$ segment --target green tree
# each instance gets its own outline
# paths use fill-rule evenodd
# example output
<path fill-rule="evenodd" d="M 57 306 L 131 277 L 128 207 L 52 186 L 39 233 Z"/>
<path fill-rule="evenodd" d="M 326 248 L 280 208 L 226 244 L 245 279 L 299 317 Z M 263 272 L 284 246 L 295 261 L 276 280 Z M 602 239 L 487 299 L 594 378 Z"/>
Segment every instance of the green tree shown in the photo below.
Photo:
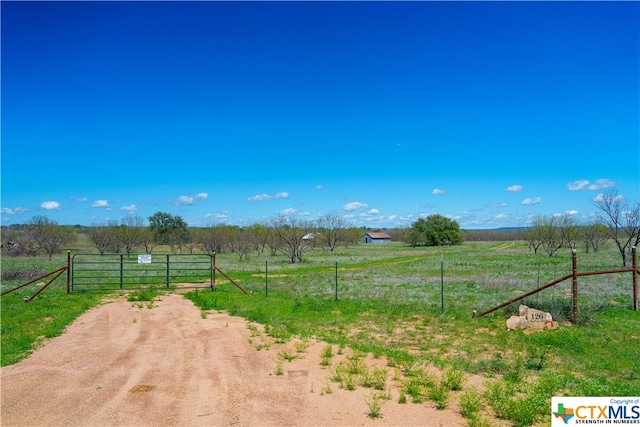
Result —
<path fill-rule="evenodd" d="M 172 247 L 189 240 L 189 234 L 186 222 L 179 216 L 175 216 L 165 212 L 157 212 L 148 218 L 149 222 L 149 227 L 154 233 L 155 242 L 162 245 L 171 244 Z"/>
<path fill-rule="evenodd" d="M 428 246 L 458 245 L 464 243 L 464 237 L 457 222 L 439 214 L 434 214 L 424 218 L 420 218 L 412 224 L 412 229 L 411 234 L 414 238 L 415 244 L 422 244 Z"/>

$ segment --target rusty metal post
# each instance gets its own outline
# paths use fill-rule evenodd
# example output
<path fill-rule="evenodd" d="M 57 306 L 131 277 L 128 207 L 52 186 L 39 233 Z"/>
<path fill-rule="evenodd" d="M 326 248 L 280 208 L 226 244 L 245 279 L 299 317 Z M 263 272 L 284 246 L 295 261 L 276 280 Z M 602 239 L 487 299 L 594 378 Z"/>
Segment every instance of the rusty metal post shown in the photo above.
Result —
<path fill-rule="evenodd" d="M 574 248 L 572 251 L 572 315 L 574 324 L 577 320 L 578 308 L 578 291 L 577 258 L 577 253 Z"/>
<path fill-rule="evenodd" d="M 67 290 L 67 295 L 71 294 L 70 293 L 70 288 L 71 268 L 71 259 L 70 250 L 68 250 L 67 253 L 67 280 L 66 284 Z"/>
<path fill-rule="evenodd" d="M 632 261 L 633 273 L 632 271 L 633 277 L 633 310 L 636 311 L 638 310 L 638 274 L 637 255 L 636 248 L 634 245 L 632 248 Z"/>
<path fill-rule="evenodd" d="M 213 284 L 213 275 L 216 274 L 216 269 L 214 265 L 213 264 L 213 258 L 212 256 L 208 256 L 212 259 L 210 259 L 211 265 L 211 273 L 209 276 L 209 289 L 212 289 L 210 290 L 215 291 L 216 289 L 214 285 Z"/>

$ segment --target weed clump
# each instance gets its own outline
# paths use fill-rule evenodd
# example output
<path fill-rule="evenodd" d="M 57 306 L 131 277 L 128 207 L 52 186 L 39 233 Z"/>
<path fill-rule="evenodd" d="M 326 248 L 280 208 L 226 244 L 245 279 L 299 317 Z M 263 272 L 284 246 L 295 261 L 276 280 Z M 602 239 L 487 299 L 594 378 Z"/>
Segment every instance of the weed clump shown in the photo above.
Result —
<path fill-rule="evenodd" d="M 333 358 L 333 349 L 332 345 L 326 345 L 320 355 L 321 356 L 321 360 L 320 365 L 324 367 L 328 367 L 331 363 L 331 359 Z"/>

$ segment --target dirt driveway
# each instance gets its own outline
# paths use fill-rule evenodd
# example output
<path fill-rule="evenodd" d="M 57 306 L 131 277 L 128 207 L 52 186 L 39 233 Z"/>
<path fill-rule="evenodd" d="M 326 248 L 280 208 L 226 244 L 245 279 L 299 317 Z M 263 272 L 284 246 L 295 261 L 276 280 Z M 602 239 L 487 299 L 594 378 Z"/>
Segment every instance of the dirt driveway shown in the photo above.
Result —
<path fill-rule="evenodd" d="M 322 426 L 352 426 L 361 425 L 384 426 L 462 426 L 467 425 L 456 407 L 439 412 L 431 402 L 398 404 L 397 390 L 391 390 L 392 399 L 382 403 L 382 418 L 369 419 L 366 399 L 373 393 L 369 388 L 347 391 L 328 381 L 331 371 L 320 366 L 320 352 L 327 344 L 312 341 L 298 359 L 281 362 L 282 375 L 276 375 L 279 352 L 285 349 L 293 353 L 293 343 L 273 344 L 268 337 L 247 324 L 244 319 L 211 312 L 205 319 L 191 301 L 172 293 L 155 301 L 153 308 L 121 298 L 109 302 L 86 313 L 70 326 L 65 334 L 52 340 L 27 359 L 1 369 L 1 426 Z M 385 361 L 368 359 L 372 363 L 380 364 Z"/>

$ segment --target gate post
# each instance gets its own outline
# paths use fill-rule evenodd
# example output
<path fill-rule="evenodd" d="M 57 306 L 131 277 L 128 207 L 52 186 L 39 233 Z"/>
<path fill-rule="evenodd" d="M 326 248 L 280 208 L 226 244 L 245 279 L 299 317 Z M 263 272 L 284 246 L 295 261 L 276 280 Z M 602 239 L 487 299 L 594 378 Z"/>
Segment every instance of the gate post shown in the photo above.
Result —
<path fill-rule="evenodd" d="M 213 291 L 215 291 L 216 290 L 215 283 L 213 280 L 214 277 L 216 273 L 215 262 L 213 256 L 209 255 L 209 260 L 211 263 L 211 277 L 210 275 L 211 283 L 210 281 L 211 285 L 208 287 Z"/>
<path fill-rule="evenodd" d="M 120 254 L 120 290 L 124 289 L 123 288 L 123 254 Z"/>
<path fill-rule="evenodd" d="M 215 290 L 216 286 L 216 252 L 213 252 L 212 259 L 213 267 L 212 278 L 212 282 L 213 290 Z"/>
<path fill-rule="evenodd" d="M 578 306 L 578 296 L 577 261 L 577 253 L 574 248 L 572 251 L 572 310 L 572 315 L 574 324 L 577 320 Z"/>
<path fill-rule="evenodd" d="M 70 293 L 70 284 L 71 264 L 71 259 L 70 250 L 68 250 L 67 253 L 67 283 L 66 281 L 67 295 L 71 294 Z"/>
<path fill-rule="evenodd" d="M 638 274 L 637 255 L 636 248 L 634 245 L 632 248 L 632 262 L 633 272 L 632 270 L 633 278 L 633 310 L 636 311 L 638 310 Z"/>
<path fill-rule="evenodd" d="M 170 278 L 170 256 L 168 253 L 166 256 L 166 287 L 169 288 Z"/>

